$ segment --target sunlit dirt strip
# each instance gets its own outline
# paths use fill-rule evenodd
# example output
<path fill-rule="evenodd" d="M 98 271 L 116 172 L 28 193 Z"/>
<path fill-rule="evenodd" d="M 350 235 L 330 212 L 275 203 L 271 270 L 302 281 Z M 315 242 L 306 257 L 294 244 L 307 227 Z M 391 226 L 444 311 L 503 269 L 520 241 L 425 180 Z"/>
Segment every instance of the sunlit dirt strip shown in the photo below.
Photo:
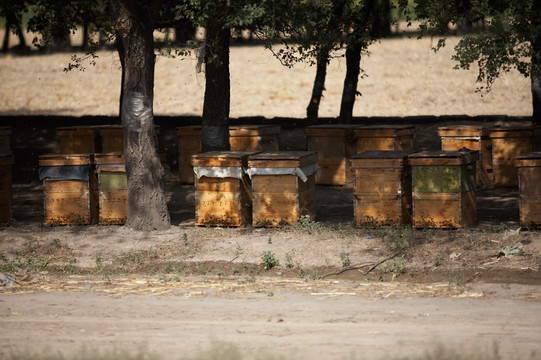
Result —
<path fill-rule="evenodd" d="M 91 278 L 76 276 L 59 279 L 41 279 L 32 283 L 22 283 L 14 287 L 3 289 L 0 293 L 9 294 L 33 293 L 62 291 L 99 293 L 115 297 L 122 297 L 134 295 L 149 295 L 160 296 L 171 295 L 188 297 L 193 296 L 219 296 L 241 297 L 261 293 L 270 296 L 289 291 L 298 291 L 322 298 L 346 296 L 357 296 L 376 299 L 418 297 L 451 297 L 455 298 L 482 297 L 487 294 L 477 291 L 469 291 L 467 288 L 447 283 L 425 284 L 412 284 L 401 282 L 362 283 L 327 280 L 313 280 L 309 281 L 286 279 L 262 279 L 240 278 L 192 280 L 184 278 L 115 277 L 107 278 Z"/>

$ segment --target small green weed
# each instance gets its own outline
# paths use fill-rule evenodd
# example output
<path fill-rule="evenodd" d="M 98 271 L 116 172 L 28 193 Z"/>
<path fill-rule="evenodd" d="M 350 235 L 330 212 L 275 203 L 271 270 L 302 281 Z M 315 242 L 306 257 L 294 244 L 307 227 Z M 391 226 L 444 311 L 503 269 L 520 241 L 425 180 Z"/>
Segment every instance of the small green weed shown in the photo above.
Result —
<path fill-rule="evenodd" d="M 434 266 L 437 266 L 435 267 L 442 265 L 445 260 L 446 257 L 444 252 L 443 250 L 439 250 L 437 254 L 434 257 Z"/>
<path fill-rule="evenodd" d="M 205 275 L 207 274 L 207 270 L 205 268 L 203 264 L 199 264 L 198 266 L 198 270 L 200 275 Z"/>
<path fill-rule="evenodd" d="M 263 259 L 263 263 L 265 270 L 268 270 L 278 265 L 279 265 L 279 263 L 278 259 L 276 259 L 275 255 L 270 251 L 264 251 L 262 261 Z"/>
<path fill-rule="evenodd" d="M 380 280 L 383 280 L 383 275 L 386 274 L 392 273 L 394 278 L 406 272 L 406 261 L 404 257 L 399 257 L 391 260 L 378 267 L 378 272 Z"/>
<path fill-rule="evenodd" d="M 182 240 L 181 238 L 182 243 L 186 246 L 188 245 L 188 237 L 187 233 L 183 233 Z"/>
<path fill-rule="evenodd" d="M 323 230 L 324 227 L 320 222 L 314 221 L 311 219 L 310 215 L 301 215 L 298 222 L 295 227 L 309 232 L 314 231 L 319 231 Z"/>
<path fill-rule="evenodd" d="M 351 265 L 350 254 L 347 252 L 341 252 L 340 257 L 341 259 L 342 267 L 346 267 Z"/>

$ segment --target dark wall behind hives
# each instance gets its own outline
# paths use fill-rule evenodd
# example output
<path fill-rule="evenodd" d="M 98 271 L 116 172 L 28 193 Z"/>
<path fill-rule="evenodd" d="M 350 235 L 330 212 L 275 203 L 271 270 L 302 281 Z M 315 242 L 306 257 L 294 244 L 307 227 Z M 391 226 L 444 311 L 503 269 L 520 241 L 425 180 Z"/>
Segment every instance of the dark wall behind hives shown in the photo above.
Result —
<path fill-rule="evenodd" d="M 12 127 L 11 147 L 15 157 L 15 164 L 13 168 L 13 183 L 18 184 L 38 182 L 38 177 L 37 173 L 39 156 L 44 154 L 59 153 L 60 149 L 56 135 L 56 128 L 68 126 L 86 126 L 120 124 L 118 117 L 96 116 L 74 117 L 50 116 L 0 116 L 0 126 L 8 126 Z M 415 125 L 415 150 L 419 151 L 428 150 L 436 150 L 440 148 L 439 138 L 437 133 L 438 127 L 454 124 L 482 124 L 488 126 L 500 126 L 510 125 L 523 126 L 531 124 L 530 119 L 526 117 L 486 116 L 425 116 L 421 117 L 377 117 L 355 118 L 354 123 L 362 125 Z M 290 118 L 280 118 L 246 117 L 230 119 L 231 125 L 264 124 L 272 124 L 281 126 L 281 131 L 279 139 L 280 150 L 306 150 L 306 141 L 304 128 L 309 125 L 306 119 Z M 167 165 L 172 172 L 178 171 L 179 146 L 176 128 L 180 126 L 198 125 L 202 122 L 200 117 L 191 117 L 185 116 L 173 117 L 155 116 L 155 123 L 160 126 L 158 139 L 160 152 L 165 153 Z M 335 123 L 337 119 L 331 118 L 320 118 L 317 124 Z"/>

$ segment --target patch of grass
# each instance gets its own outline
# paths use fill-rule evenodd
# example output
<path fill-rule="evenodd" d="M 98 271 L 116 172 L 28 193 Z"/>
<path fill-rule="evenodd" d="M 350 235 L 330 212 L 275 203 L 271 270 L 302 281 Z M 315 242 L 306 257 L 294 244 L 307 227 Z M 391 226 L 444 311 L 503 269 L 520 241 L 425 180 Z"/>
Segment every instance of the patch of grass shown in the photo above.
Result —
<path fill-rule="evenodd" d="M 298 223 L 292 226 L 293 229 L 299 229 L 310 232 L 315 231 L 321 232 L 324 228 L 324 225 L 319 222 L 315 221 L 311 219 L 310 215 L 301 215 Z"/>
<path fill-rule="evenodd" d="M 446 258 L 445 254 L 443 250 L 439 250 L 437 254 L 434 257 L 434 266 L 437 266 L 435 267 L 442 265 Z"/>
<path fill-rule="evenodd" d="M 509 229 L 509 225 L 508 225 L 504 223 L 499 223 L 501 224 L 488 224 L 481 228 L 481 231 L 485 232 L 483 233 L 492 232 L 502 232 Z"/>
<path fill-rule="evenodd" d="M 398 227 L 388 227 L 381 230 L 384 231 L 382 236 L 383 238 L 384 245 L 389 252 L 398 254 L 403 255 L 410 249 L 413 244 L 413 232 L 411 227 L 402 226 Z"/>
<path fill-rule="evenodd" d="M 64 354 L 60 352 L 40 352 L 28 350 L 17 350 L 4 355 L 4 359 L 9 360 L 66 360 L 70 359 L 89 360 L 157 360 L 168 358 L 141 347 L 137 350 L 116 349 L 108 350 L 83 348 L 71 354 Z M 267 360 L 290 359 L 294 360 L 304 357 L 293 354 L 279 353 L 275 350 L 255 349 L 250 351 L 245 349 L 241 351 L 237 345 L 231 343 L 219 341 L 213 341 L 211 345 L 189 356 L 172 357 L 173 359 L 186 360 L 239 360 L 250 359 Z M 437 344 L 420 354 L 381 357 L 380 360 L 483 360 L 503 360 L 499 350 L 498 343 L 494 343 L 492 349 L 477 349 L 464 346 L 456 346 Z M 354 353 L 344 358 L 352 360 L 365 358 Z M 533 353 L 521 360 L 534 360 L 537 354 Z M 509 359 L 519 359 L 518 355 Z"/>
<path fill-rule="evenodd" d="M 176 273 L 180 273 L 181 272 L 185 269 L 185 267 L 184 263 L 180 262 L 168 262 L 164 269 L 164 272 L 168 274 Z"/>
<path fill-rule="evenodd" d="M 286 258 L 285 263 L 286 267 L 289 268 L 293 268 L 294 266 L 293 260 L 290 254 L 288 253 L 286 253 L 285 258 Z"/>
<path fill-rule="evenodd" d="M 198 271 L 200 275 L 205 275 L 207 274 L 207 270 L 205 268 L 203 264 L 199 264 L 198 267 Z"/>

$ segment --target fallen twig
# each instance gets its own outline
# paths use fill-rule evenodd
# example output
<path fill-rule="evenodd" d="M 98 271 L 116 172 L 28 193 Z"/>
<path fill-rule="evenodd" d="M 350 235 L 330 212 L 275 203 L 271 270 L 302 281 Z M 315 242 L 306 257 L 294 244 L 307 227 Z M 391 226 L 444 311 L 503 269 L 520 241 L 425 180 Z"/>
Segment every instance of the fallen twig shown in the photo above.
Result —
<path fill-rule="evenodd" d="M 357 269 L 364 267 L 369 266 L 374 264 L 374 262 L 363 262 L 361 263 L 355 264 L 347 266 L 342 268 L 328 273 L 321 276 L 320 278 L 323 278 L 334 275 L 338 275 L 342 273 L 350 270 Z"/>
<path fill-rule="evenodd" d="M 387 261 L 392 259 L 398 255 L 398 251 L 397 253 L 393 254 L 382 260 L 376 263 L 369 269 L 363 274 L 366 275 L 372 271 L 380 265 Z"/>

